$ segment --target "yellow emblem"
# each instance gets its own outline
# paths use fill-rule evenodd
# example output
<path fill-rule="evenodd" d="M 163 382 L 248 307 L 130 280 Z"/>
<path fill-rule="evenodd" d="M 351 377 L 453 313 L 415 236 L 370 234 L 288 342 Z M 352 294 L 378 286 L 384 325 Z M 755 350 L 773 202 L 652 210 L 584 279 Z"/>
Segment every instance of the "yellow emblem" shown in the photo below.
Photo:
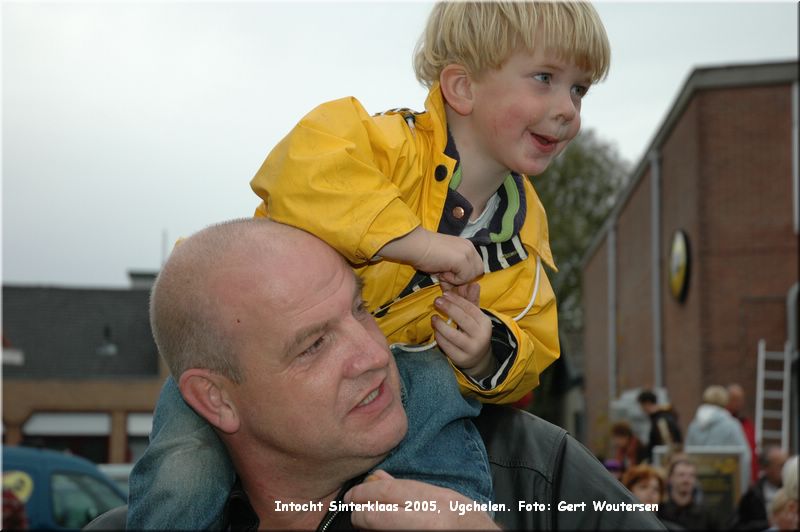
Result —
<path fill-rule="evenodd" d="M 669 264 L 669 282 L 670 292 L 677 301 L 682 302 L 685 300 L 688 289 L 690 266 L 689 245 L 686 233 L 682 230 L 679 230 L 674 233 L 671 245 Z"/>
<path fill-rule="evenodd" d="M 33 481 L 30 475 L 23 471 L 13 470 L 3 472 L 2 484 L 4 489 L 10 489 L 14 494 L 22 503 L 26 503 L 33 491 Z"/>

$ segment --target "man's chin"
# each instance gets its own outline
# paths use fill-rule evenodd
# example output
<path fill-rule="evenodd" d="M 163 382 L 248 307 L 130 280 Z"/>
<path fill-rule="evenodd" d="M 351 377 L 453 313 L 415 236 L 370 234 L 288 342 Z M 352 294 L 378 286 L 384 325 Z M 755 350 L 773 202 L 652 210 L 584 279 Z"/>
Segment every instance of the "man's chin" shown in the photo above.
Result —
<path fill-rule="evenodd" d="M 381 461 L 387 457 L 403 440 L 407 434 L 408 426 L 407 418 L 404 410 L 401 409 L 399 413 L 389 419 L 383 420 L 386 422 L 384 426 L 378 429 L 381 433 L 376 435 L 376 439 L 373 443 L 373 448 L 375 452 L 370 454 Z"/>

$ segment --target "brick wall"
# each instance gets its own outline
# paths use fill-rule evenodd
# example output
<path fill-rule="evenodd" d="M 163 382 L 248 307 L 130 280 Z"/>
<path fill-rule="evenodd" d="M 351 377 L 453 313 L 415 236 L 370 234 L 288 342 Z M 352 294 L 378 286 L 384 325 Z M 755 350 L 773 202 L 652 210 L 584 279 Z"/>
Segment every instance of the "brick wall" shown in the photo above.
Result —
<path fill-rule="evenodd" d="M 791 94 L 789 85 L 770 86 L 709 91 L 697 95 L 702 107 L 703 145 L 702 178 L 705 192 L 700 212 L 706 231 L 703 259 L 708 316 L 703 332 L 707 337 L 705 360 L 704 385 L 735 380 L 741 382 L 750 398 L 754 398 L 757 342 L 761 338 L 767 339 L 767 349 L 781 350 L 788 333 L 786 329 L 785 297 L 790 286 L 797 281 L 798 263 L 797 237 L 792 230 L 791 139 Z M 749 414 L 754 415 L 752 400 L 748 406 Z"/>
<path fill-rule="evenodd" d="M 789 84 L 702 90 L 695 93 L 660 145 L 661 199 L 660 212 L 660 282 L 664 368 L 664 382 L 685 431 L 694 414 L 706 385 L 740 382 L 748 396 L 747 415 L 754 416 L 757 340 L 765 338 L 769 350 L 781 350 L 787 337 L 785 299 L 789 288 L 798 280 L 798 239 L 792 228 L 791 135 L 791 88 Z M 646 170 L 631 190 L 618 213 L 616 241 L 617 391 L 654 385 L 650 233 L 650 175 Z M 595 453 L 604 451 L 608 425 L 607 267 L 606 246 L 601 244 L 586 262 L 583 274 L 586 323 L 584 333 L 588 444 Z M 672 235 L 680 228 L 688 234 L 691 250 L 691 271 L 688 295 L 682 304 L 674 300 L 668 290 L 668 262 Z"/>
<path fill-rule="evenodd" d="M 608 410 L 609 383 L 608 378 L 608 295 L 607 239 L 603 239 L 596 251 L 584 268 L 582 279 L 582 301 L 584 313 L 584 362 L 586 406 L 587 444 L 596 454 L 605 449 L 605 436 L 609 431 Z"/>
<path fill-rule="evenodd" d="M 702 198 L 701 162 L 704 154 L 702 150 L 702 119 L 699 100 L 693 99 L 661 148 L 661 243 L 660 250 L 662 279 L 659 284 L 662 304 L 662 329 L 664 364 L 664 383 L 684 431 L 694 414 L 703 386 L 703 305 L 705 304 L 703 278 L 701 274 L 704 240 L 699 213 Z M 676 230 L 685 230 L 689 241 L 691 268 L 686 298 L 681 304 L 671 296 L 668 283 L 670 250 L 673 236 Z"/>
<path fill-rule="evenodd" d="M 638 183 L 619 216 L 617 226 L 617 317 L 617 393 L 630 388 L 653 385 L 653 343 L 651 277 L 651 234 L 650 230 L 651 196 L 651 181 L 648 172 Z"/>

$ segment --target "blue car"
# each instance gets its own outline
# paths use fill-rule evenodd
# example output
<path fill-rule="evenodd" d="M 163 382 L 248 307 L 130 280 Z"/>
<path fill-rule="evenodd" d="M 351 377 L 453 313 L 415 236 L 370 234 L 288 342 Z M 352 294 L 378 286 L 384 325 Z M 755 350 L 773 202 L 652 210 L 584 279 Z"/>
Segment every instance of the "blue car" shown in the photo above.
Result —
<path fill-rule="evenodd" d="M 29 527 L 33 529 L 80 529 L 101 513 L 127 503 L 124 493 L 90 461 L 79 457 L 53 451 L 22 447 L 4 446 L 2 452 L 3 488 L 11 489 L 18 498 L 25 503 Z"/>

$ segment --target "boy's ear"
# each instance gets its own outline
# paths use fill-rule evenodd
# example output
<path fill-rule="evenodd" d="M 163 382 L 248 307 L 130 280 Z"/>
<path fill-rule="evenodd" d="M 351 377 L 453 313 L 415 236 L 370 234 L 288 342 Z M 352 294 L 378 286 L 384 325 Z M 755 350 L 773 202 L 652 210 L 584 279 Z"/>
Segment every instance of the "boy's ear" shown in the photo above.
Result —
<path fill-rule="evenodd" d="M 228 379 L 207 369 L 193 368 L 183 372 L 178 381 L 178 385 L 185 402 L 191 406 L 194 410 L 210 424 L 225 433 L 230 434 L 237 432 L 241 423 L 235 403 L 231 399 L 228 389 L 233 383 Z"/>
<path fill-rule="evenodd" d="M 440 86 L 445 100 L 455 112 L 464 116 L 468 115 L 472 112 L 473 104 L 473 90 L 471 76 L 464 66 L 456 64 L 449 64 L 440 72 Z"/>

